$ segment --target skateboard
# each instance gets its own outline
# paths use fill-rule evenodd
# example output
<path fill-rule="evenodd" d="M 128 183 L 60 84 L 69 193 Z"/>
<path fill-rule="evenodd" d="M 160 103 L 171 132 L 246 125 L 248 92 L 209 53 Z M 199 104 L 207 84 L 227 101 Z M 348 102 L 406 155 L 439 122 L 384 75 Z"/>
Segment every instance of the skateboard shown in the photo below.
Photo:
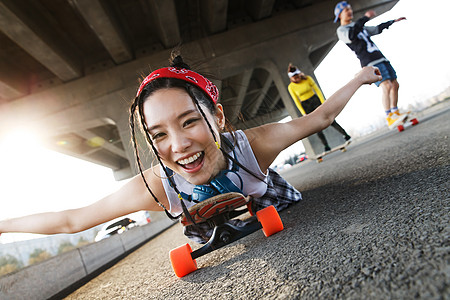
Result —
<path fill-rule="evenodd" d="M 407 112 L 407 117 L 398 125 L 397 126 L 397 130 L 400 132 L 404 131 L 407 127 L 416 125 L 419 123 L 418 119 L 410 114 L 412 112 Z"/>
<path fill-rule="evenodd" d="M 212 197 L 192 206 L 188 210 L 190 215 L 196 224 L 208 222 L 214 226 L 213 233 L 207 243 L 197 250 L 193 251 L 190 245 L 186 244 L 171 250 L 169 254 L 172 267 L 177 277 L 182 277 L 196 270 L 197 266 L 196 259 L 213 251 L 227 245 L 261 229 L 266 237 L 283 230 L 283 225 L 280 217 L 274 206 L 270 206 L 258 211 L 254 214 L 251 208 L 251 199 L 239 193 L 231 192 Z M 245 221 L 249 221 L 243 226 L 234 226 L 226 221 L 237 217 L 249 211 L 251 217 Z M 193 225 L 192 220 L 183 214 L 180 221 L 183 226 Z"/>
<path fill-rule="evenodd" d="M 328 151 L 323 152 L 315 157 L 316 161 L 319 163 L 323 162 L 323 157 L 326 155 L 339 150 L 342 152 L 346 152 L 347 151 L 346 146 L 348 146 L 350 143 L 350 141 L 346 141 L 345 143 L 336 147 L 335 147 Z"/>

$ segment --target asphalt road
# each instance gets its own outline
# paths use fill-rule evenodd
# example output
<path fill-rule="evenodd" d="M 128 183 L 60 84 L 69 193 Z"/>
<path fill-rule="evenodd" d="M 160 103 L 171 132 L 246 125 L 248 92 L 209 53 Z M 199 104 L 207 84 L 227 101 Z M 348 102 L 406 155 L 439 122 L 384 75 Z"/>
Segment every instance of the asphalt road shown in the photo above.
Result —
<path fill-rule="evenodd" d="M 304 299 L 450 299 L 450 227 L 449 223 L 450 125 L 450 111 L 448 104 L 445 110 L 420 118 L 421 123 L 400 133 L 386 130 L 374 136 L 352 143 L 346 153 L 336 152 L 325 157 L 323 162 L 307 161 L 289 169 L 282 174 L 303 193 L 304 200 L 280 213 L 285 229 L 267 239 L 260 231 L 196 260 L 200 269 L 180 279 L 173 274 L 168 256 L 169 250 L 190 241 L 182 235 L 182 225 L 177 224 L 71 294 L 66 299 Z M 190 242 L 194 249 L 200 246 Z"/>

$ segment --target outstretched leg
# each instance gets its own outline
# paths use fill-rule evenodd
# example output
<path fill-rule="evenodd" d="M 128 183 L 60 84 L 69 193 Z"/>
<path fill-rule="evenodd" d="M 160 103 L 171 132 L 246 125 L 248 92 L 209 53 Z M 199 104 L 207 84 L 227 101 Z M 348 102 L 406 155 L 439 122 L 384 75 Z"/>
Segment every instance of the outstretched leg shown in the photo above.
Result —
<path fill-rule="evenodd" d="M 394 93 L 390 91 L 393 89 L 393 85 L 391 80 L 386 80 L 382 82 L 381 82 L 380 86 L 382 89 L 382 102 L 383 108 L 386 112 L 390 111 L 391 107 L 391 94 L 395 94 Z M 398 98 L 398 94 L 397 92 L 397 96 Z"/>
<path fill-rule="evenodd" d="M 405 114 L 400 114 L 397 107 L 398 97 L 398 93 L 399 85 L 396 79 L 388 80 L 383 81 L 379 86 L 382 87 L 382 101 L 383 107 L 386 112 L 386 120 L 389 128 L 394 128 L 404 120 L 408 116 Z"/>
<path fill-rule="evenodd" d="M 333 127 L 340 133 L 343 135 L 345 140 L 347 141 L 351 138 L 343 128 L 335 121 L 332 121 L 334 122 L 330 125 Z"/>
<path fill-rule="evenodd" d="M 332 149 L 330 148 L 326 139 L 325 136 L 322 131 L 318 131 L 320 132 L 317 132 L 317 134 L 323 145 L 324 145 L 325 151 L 328 151 Z"/>
<path fill-rule="evenodd" d="M 391 85 L 389 97 L 390 104 L 390 108 L 394 108 L 397 107 L 398 99 L 399 84 L 396 78 L 395 80 L 391 80 Z"/>

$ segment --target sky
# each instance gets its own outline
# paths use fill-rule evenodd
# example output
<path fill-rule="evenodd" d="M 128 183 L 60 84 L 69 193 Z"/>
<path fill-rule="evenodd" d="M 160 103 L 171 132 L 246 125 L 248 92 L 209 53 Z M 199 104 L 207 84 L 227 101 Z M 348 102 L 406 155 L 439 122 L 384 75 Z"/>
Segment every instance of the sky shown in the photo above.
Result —
<path fill-rule="evenodd" d="M 88 205 L 116 190 L 126 182 L 115 182 L 111 169 L 49 150 L 40 145 L 38 137 L 31 132 L 24 130 L 12 131 L 0 141 L 0 164 L 1 168 L 0 177 L 1 186 L 0 193 L 0 220 L 42 212 L 64 210 Z M 42 235 L 18 234 L 9 233 L 0 235 L 0 243 L 4 243 L 39 237 Z"/>
<path fill-rule="evenodd" d="M 398 107 L 407 111 L 409 106 L 417 106 L 422 101 L 436 95 L 450 86 L 450 58 L 449 54 L 450 36 L 446 33 L 450 27 L 448 15 L 450 7 L 450 0 L 440 0 L 420 1 L 414 0 L 401 0 L 391 10 L 369 21 L 367 25 L 374 26 L 386 21 L 406 16 L 406 20 L 395 23 L 378 35 L 371 37 L 374 42 L 391 63 L 397 73 L 400 86 Z M 381 88 L 372 85 L 362 87 L 355 95 L 345 109 L 336 119 L 338 123 L 351 131 L 359 128 L 368 127 L 375 123 L 384 121 L 384 111 L 381 105 Z M 329 96 L 337 90 L 360 69 L 359 61 L 356 56 L 343 42 L 339 41 L 328 56 L 314 72 L 325 95 Z"/>
<path fill-rule="evenodd" d="M 116 182 L 110 169 L 48 150 L 40 145 L 38 136 L 27 130 L 12 131 L 6 136 L 0 138 L 0 180 L 1 184 L 0 195 L 0 220 L 46 211 L 56 211 L 86 206 L 123 186 L 124 182 Z M 447 16 L 450 9 L 450 0 L 438 0 L 420 1 L 414 0 L 401 0 L 392 10 L 368 22 L 367 25 L 375 25 L 388 20 L 406 16 L 407 20 L 396 23 L 373 39 L 383 53 L 391 62 L 397 73 L 400 85 L 399 98 L 399 107 L 404 110 L 438 94 L 450 86 L 449 34 L 450 22 Z M 381 90 L 372 85 L 362 87 L 352 98 L 349 103 L 337 118 L 337 122 L 350 133 L 370 128 L 384 120 L 384 112 L 381 105 Z M 337 44 L 316 70 L 315 75 L 326 97 L 330 96 L 352 78 L 360 69 L 359 61 L 351 50 L 342 41 Z M 1 234 L 0 243 L 12 242 L 39 236 L 26 234 Z M 287 153 L 304 151 L 301 143 L 291 148 Z"/>
<path fill-rule="evenodd" d="M 396 71 L 400 85 L 398 105 L 401 111 L 419 110 L 424 101 L 440 93 L 450 86 L 450 35 L 446 33 L 450 27 L 450 22 L 448 15 L 450 8 L 450 0 L 431 0 L 426 2 L 415 0 L 400 0 L 391 10 L 367 22 L 367 26 L 375 26 L 383 22 L 406 16 L 406 20 L 395 23 L 378 35 L 371 37 L 374 42 L 390 62 Z M 365 85 L 358 90 L 340 114 L 335 120 L 351 135 L 356 135 L 363 131 L 367 133 L 385 124 L 385 114 L 381 104 L 381 89 L 373 85 Z M 356 55 L 340 40 L 314 72 L 318 82 L 326 98 L 330 96 L 344 85 L 360 71 L 361 67 Z M 300 153 L 305 150 L 301 143 L 297 143 L 284 151 L 277 159 L 274 164 L 279 164 L 295 153 Z M 301 68 L 301 62 L 294 62 Z"/>

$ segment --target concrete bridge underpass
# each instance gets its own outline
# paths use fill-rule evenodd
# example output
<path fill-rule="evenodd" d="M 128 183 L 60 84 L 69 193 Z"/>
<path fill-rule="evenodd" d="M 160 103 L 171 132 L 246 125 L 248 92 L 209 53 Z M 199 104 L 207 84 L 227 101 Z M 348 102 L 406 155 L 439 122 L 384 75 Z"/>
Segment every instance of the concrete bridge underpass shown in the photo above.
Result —
<path fill-rule="evenodd" d="M 313 75 L 314 70 L 337 42 L 333 20 L 333 10 L 337 0 L 251 0 L 246 1 L 230 0 L 144 0 L 110 1 L 93 0 L 33 1 L 0 0 L 0 134 L 16 127 L 24 126 L 35 129 L 45 140 L 50 149 L 111 168 L 117 180 L 128 178 L 137 173 L 128 124 L 128 108 L 142 76 L 159 67 L 167 65 L 170 53 L 176 45 L 181 45 L 182 54 L 194 69 L 210 77 L 219 88 L 226 115 L 238 130 L 270 122 L 278 121 L 287 116 L 298 116 L 298 112 L 287 91 L 288 78 L 286 72 L 289 61 L 298 64 L 306 74 Z M 381 14 L 394 6 L 398 1 L 384 0 L 356 0 L 351 2 L 357 18 L 370 8 Z M 153 157 L 142 155 L 144 167 L 149 167 Z"/>

